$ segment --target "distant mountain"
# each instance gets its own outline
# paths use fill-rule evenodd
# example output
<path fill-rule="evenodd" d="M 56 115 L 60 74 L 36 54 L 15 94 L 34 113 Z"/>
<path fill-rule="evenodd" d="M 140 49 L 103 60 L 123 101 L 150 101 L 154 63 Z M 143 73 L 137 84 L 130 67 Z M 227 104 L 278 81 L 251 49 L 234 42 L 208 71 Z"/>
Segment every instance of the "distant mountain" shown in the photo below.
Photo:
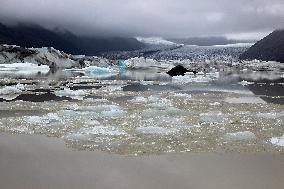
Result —
<path fill-rule="evenodd" d="M 240 43 L 253 43 L 256 41 L 244 40 L 230 40 L 224 37 L 193 37 L 189 38 L 181 38 L 167 39 L 175 43 L 187 45 L 208 46 L 219 45 L 224 45 Z"/>
<path fill-rule="evenodd" d="M 72 54 L 97 55 L 103 52 L 118 51 L 127 51 L 142 49 L 145 45 L 134 38 L 110 37 L 87 37 L 77 36 L 67 31 L 65 32 L 54 31 L 48 30 L 39 26 L 23 24 L 13 27 L 9 27 L 4 25 L 0 23 L 0 44 L 4 44 L 17 45 L 24 47 L 33 47 L 37 48 L 46 47 L 53 47 L 64 52 Z"/>
<path fill-rule="evenodd" d="M 240 59 L 245 59 L 249 60 L 256 59 L 266 61 L 277 61 L 283 63 L 284 63 L 284 30 L 276 30 L 258 42 L 247 50 L 247 51 L 240 55 Z"/>

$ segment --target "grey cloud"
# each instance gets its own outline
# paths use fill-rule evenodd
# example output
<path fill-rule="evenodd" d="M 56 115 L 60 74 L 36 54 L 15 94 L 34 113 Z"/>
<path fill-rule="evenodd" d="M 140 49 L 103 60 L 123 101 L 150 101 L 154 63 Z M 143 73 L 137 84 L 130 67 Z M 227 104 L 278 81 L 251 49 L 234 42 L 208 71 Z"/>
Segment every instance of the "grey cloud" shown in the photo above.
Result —
<path fill-rule="evenodd" d="M 79 34 L 98 35 L 154 36 L 177 37 L 223 35 L 243 33 L 258 33 L 265 32 L 284 27 L 284 0 L 179 0 L 24 0 L 0 0 L 0 20 L 7 23 L 24 22 L 29 22 L 38 24 L 48 28 L 58 27 L 67 29 Z"/>

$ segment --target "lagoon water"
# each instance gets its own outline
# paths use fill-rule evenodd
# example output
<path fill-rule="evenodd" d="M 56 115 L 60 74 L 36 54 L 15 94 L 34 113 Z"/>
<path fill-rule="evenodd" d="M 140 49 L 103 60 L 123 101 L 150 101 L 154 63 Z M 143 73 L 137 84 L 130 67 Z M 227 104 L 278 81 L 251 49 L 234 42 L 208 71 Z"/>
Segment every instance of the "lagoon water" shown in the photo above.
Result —
<path fill-rule="evenodd" d="M 157 154 L 175 152 L 263 152 L 283 153 L 283 142 L 273 142 L 276 136 L 279 140 L 283 140 L 284 128 L 284 86 L 283 70 L 280 66 L 272 70 L 255 70 L 250 64 L 245 68 L 233 70 L 228 66 L 221 69 L 211 68 L 201 71 L 197 74 L 188 73 L 184 76 L 171 77 L 165 73 L 167 66 L 160 60 L 159 64 L 147 65 L 140 63 L 129 69 L 112 67 L 105 68 L 91 67 L 83 69 L 59 70 L 55 72 L 48 71 L 36 72 L 25 72 L 15 71 L 11 72 L 2 66 L 0 70 L 0 131 L 15 134 L 43 135 L 59 138 L 64 141 L 67 147 L 82 150 L 99 150 L 117 154 L 130 155 Z"/>

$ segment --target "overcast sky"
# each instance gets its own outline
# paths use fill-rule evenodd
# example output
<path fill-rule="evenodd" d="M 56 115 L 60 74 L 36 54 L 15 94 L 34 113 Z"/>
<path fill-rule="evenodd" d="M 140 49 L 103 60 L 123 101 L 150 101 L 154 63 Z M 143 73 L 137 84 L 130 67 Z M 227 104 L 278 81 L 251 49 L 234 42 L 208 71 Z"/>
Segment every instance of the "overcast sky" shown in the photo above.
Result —
<path fill-rule="evenodd" d="M 284 28 L 284 0 L 0 0 L 0 21 L 6 23 L 25 22 L 29 22 L 38 24 L 48 28 L 58 27 L 67 29 L 78 34 L 102 35 L 147 36 L 180 37 L 224 35 L 233 38 L 259 38 L 277 28 Z"/>

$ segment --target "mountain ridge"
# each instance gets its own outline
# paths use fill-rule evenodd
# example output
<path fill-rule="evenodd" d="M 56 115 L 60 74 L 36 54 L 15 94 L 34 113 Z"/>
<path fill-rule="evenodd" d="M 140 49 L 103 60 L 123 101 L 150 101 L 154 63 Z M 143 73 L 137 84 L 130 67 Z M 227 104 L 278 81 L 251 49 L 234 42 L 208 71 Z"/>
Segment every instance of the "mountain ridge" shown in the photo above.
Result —
<path fill-rule="evenodd" d="M 30 48 L 53 47 L 64 52 L 76 55 L 82 54 L 87 55 L 99 55 L 100 53 L 114 51 L 127 51 L 142 49 L 145 45 L 134 38 L 112 37 L 92 37 L 78 36 L 68 31 L 61 32 L 57 31 L 48 30 L 40 26 L 35 25 L 21 24 L 11 27 L 5 25 L 0 23 L 0 44 L 17 45 L 24 47 Z"/>

